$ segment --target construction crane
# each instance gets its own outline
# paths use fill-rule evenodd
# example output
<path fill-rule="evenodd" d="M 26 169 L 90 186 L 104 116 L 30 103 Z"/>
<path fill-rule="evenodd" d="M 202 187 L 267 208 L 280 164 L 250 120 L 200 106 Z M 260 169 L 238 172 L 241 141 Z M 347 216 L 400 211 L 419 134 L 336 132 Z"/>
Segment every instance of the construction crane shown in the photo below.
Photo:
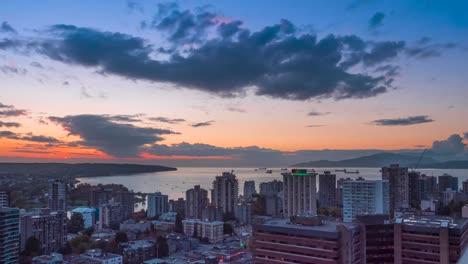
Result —
<path fill-rule="evenodd" d="M 421 162 L 423 157 L 427 150 L 428 149 L 424 149 L 419 158 L 414 168 L 412 169 L 415 170 L 419 167 L 420 163 Z"/>

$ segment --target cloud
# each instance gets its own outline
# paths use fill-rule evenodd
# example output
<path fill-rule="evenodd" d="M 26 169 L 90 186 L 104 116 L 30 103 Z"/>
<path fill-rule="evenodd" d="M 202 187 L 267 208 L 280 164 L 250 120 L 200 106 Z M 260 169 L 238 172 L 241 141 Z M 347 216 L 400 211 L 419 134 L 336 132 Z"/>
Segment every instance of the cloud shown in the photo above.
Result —
<path fill-rule="evenodd" d="M 468 132 L 464 133 L 464 137 L 467 141 L 468 139 Z"/>
<path fill-rule="evenodd" d="M 15 140 L 20 140 L 32 142 L 43 143 L 61 143 L 62 141 L 53 137 L 39 135 L 34 135 L 31 133 L 29 133 L 23 136 L 23 135 L 9 131 L 0 131 L 0 138 L 5 138 Z"/>
<path fill-rule="evenodd" d="M 383 26 L 383 21 L 385 17 L 385 14 L 381 12 L 376 12 L 369 20 L 368 24 L 369 28 L 369 29 L 374 31 L 382 26 Z"/>
<path fill-rule="evenodd" d="M 21 124 L 16 122 L 4 122 L 0 121 L 0 127 L 15 128 L 17 128 L 21 126 Z"/>
<path fill-rule="evenodd" d="M 385 74 L 385 76 L 389 77 L 389 78 L 397 76 L 400 74 L 400 66 L 394 65 L 392 65 L 388 64 L 390 65 L 385 65 L 377 67 L 375 70 L 377 72 L 384 72 Z"/>
<path fill-rule="evenodd" d="M 432 122 L 435 121 L 428 116 L 423 115 L 421 116 L 412 116 L 405 118 L 385 119 L 381 119 L 372 121 L 373 124 L 383 126 L 406 126 L 419 124 Z"/>
<path fill-rule="evenodd" d="M 244 113 L 246 113 L 246 110 L 241 108 L 235 107 L 228 107 L 227 110 L 231 112 Z"/>
<path fill-rule="evenodd" d="M 89 99 L 94 97 L 88 92 L 88 91 L 85 87 L 81 87 L 80 90 L 80 94 L 81 98 L 85 99 Z M 63 83 L 66 85 L 68 85 L 68 82 L 65 83 L 67 84 Z"/>
<path fill-rule="evenodd" d="M 28 72 L 26 69 L 11 65 L 4 65 L 0 66 L 0 71 L 6 74 L 15 74 L 24 75 L 28 73 Z"/>
<path fill-rule="evenodd" d="M 25 110 L 21 109 L 17 109 L 12 106 L 4 105 L 0 103 L 0 110 L 0 117 L 15 117 L 24 116 L 28 114 L 29 113 Z M 3 110 L 1 110 L 1 109 L 5 109 Z"/>
<path fill-rule="evenodd" d="M 145 12 L 144 11 L 144 7 L 141 2 L 136 1 L 132 0 L 127 0 L 127 8 L 132 11 L 137 11 L 141 13 Z"/>
<path fill-rule="evenodd" d="M 142 121 L 140 117 L 142 116 L 142 114 L 138 114 L 136 115 L 115 115 L 107 116 L 110 120 L 118 122 L 127 122 L 131 123 L 134 122 L 140 122 Z"/>
<path fill-rule="evenodd" d="M 437 140 L 433 142 L 432 146 L 432 150 L 435 154 L 442 155 L 455 155 L 463 153 L 465 149 L 466 144 L 463 143 L 463 137 L 462 137 L 458 134 L 453 134 L 445 140 L 437 141 Z"/>
<path fill-rule="evenodd" d="M 176 124 L 181 123 L 187 121 L 184 119 L 180 118 L 176 118 L 158 117 L 152 117 L 147 119 L 157 122 L 172 124 Z"/>
<path fill-rule="evenodd" d="M 210 120 L 212 121 L 201 122 L 192 124 L 191 126 L 196 128 L 201 127 L 210 126 L 216 121 Z"/>
<path fill-rule="evenodd" d="M 34 61 L 29 64 L 33 67 L 34 67 L 42 69 L 44 68 L 42 64 L 38 62 Z"/>
<path fill-rule="evenodd" d="M 431 38 L 423 37 L 415 44 L 405 49 L 405 52 L 408 57 L 412 57 L 420 59 L 424 59 L 434 57 L 439 57 L 444 51 L 456 48 L 459 46 L 455 43 L 448 42 L 446 43 L 433 43 Z"/>
<path fill-rule="evenodd" d="M 304 127 L 311 128 L 323 127 L 325 125 L 308 125 Z"/>
<path fill-rule="evenodd" d="M 140 127 L 130 124 L 125 124 L 114 122 L 111 117 L 104 115 L 73 115 L 75 116 L 55 117 L 49 117 L 50 120 L 60 125 L 71 135 L 79 136 L 82 139 L 77 144 L 83 146 L 95 148 L 109 155 L 116 157 L 139 157 L 142 147 L 148 144 L 152 144 L 163 139 L 162 136 L 177 133 L 170 130 L 147 127 Z"/>
<path fill-rule="evenodd" d="M 373 2 L 373 0 L 355 0 L 353 1 L 347 5 L 346 9 L 348 10 L 352 10 L 357 9 L 361 7 L 369 4 Z"/>
<path fill-rule="evenodd" d="M 332 112 L 322 112 L 312 111 L 307 114 L 309 116 L 319 116 L 328 115 Z"/>
<path fill-rule="evenodd" d="M 15 34 L 18 32 L 7 22 L 5 21 L 0 24 L 0 32 L 8 33 L 12 33 Z"/>

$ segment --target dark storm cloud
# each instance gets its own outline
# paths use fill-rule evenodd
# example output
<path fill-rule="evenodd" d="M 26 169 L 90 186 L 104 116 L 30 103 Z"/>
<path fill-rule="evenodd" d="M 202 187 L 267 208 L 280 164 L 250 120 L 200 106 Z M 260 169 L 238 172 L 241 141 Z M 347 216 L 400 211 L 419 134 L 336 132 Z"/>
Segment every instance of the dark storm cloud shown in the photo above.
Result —
<path fill-rule="evenodd" d="M 438 141 L 434 141 L 432 145 L 432 152 L 439 155 L 455 155 L 463 153 L 466 145 L 463 142 L 463 137 L 458 134 L 453 134 L 445 140 Z"/>
<path fill-rule="evenodd" d="M 330 114 L 330 112 L 322 112 L 312 111 L 307 114 L 309 116 L 321 116 Z"/>
<path fill-rule="evenodd" d="M 374 120 L 372 123 L 376 125 L 385 126 L 406 126 L 419 124 L 432 122 L 435 121 L 428 116 L 423 115 L 421 116 L 412 116 L 405 118 L 385 119 Z"/>
<path fill-rule="evenodd" d="M 170 130 L 147 127 L 140 127 L 129 124 L 115 123 L 111 117 L 103 115 L 74 115 L 76 116 L 54 117 L 49 117 L 50 120 L 60 125 L 72 135 L 78 136 L 83 140 L 76 143 L 82 146 L 92 147 L 112 156 L 117 157 L 138 157 L 140 153 L 141 147 L 147 144 L 152 144 L 163 139 L 161 135 L 177 134 Z"/>
<path fill-rule="evenodd" d="M 266 27 L 257 32 L 250 33 L 245 30 L 234 39 L 214 38 L 191 50 L 183 56 L 175 52 L 167 60 L 159 61 L 152 58 L 153 47 L 140 38 L 119 33 L 103 32 L 87 28 L 80 28 L 69 25 L 56 25 L 50 30 L 57 39 L 50 41 L 45 41 L 37 45 L 37 50 L 51 58 L 66 63 L 98 68 L 103 74 L 114 74 L 133 79 L 139 79 L 160 82 L 169 82 L 185 87 L 210 92 L 222 96 L 233 96 L 244 94 L 248 87 L 254 87 L 257 95 L 294 100 L 306 100 L 316 98 L 332 98 L 339 99 L 372 97 L 386 92 L 390 87 L 384 76 L 374 76 L 363 73 L 350 73 L 340 66 L 345 50 L 353 52 L 357 49 L 363 49 L 363 41 L 356 37 L 338 37 L 331 35 L 319 40 L 315 36 L 308 34 L 296 36 L 294 26 L 287 19 L 278 24 Z M 391 59 L 402 44 L 386 42 L 369 44 L 370 52 L 360 51 L 359 61 L 368 65 L 374 65 Z"/>
<path fill-rule="evenodd" d="M 196 128 L 201 127 L 210 126 L 216 121 L 210 120 L 212 121 L 201 122 L 192 124 L 191 126 Z"/>
<path fill-rule="evenodd" d="M 400 73 L 400 67 L 396 65 L 382 65 L 384 66 L 380 66 L 375 69 L 376 72 L 384 72 L 386 77 L 394 77 L 399 75 Z"/>
<path fill-rule="evenodd" d="M 25 135 L 23 135 L 9 131 L 0 131 L 0 138 L 5 138 L 15 140 L 20 140 L 32 142 L 43 143 L 50 143 L 52 144 L 57 143 L 61 143 L 61 141 L 60 140 L 53 137 L 43 136 L 39 135 L 39 136 L 29 133 Z"/>
<path fill-rule="evenodd" d="M 0 127 L 15 128 L 17 128 L 21 126 L 21 124 L 16 122 L 4 122 L 0 121 Z"/>
<path fill-rule="evenodd" d="M 376 12 L 369 20 L 368 25 L 370 30 L 375 30 L 383 25 L 383 21 L 385 17 L 385 14 L 381 12 Z"/>
<path fill-rule="evenodd" d="M 114 115 L 112 116 L 108 116 L 112 121 L 121 122 L 126 122 L 130 123 L 135 122 L 140 122 L 142 121 L 140 117 L 143 115 Z"/>
<path fill-rule="evenodd" d="M 229 38 L 233 36 L 237 33 L 241 31 L 241 28 L 242 22 L 237 20 L 227 23 L 223 23 L 219 25 L 218 30 L 219 33 L 222 38 Z"/>
<path fill-rule="evenodd" d="M 16 34 L 18 32 L 7 22 L 5 21 L 0 24 L 0 32 L 8 33 L 12 33 Z"/>
<path fill-rule="evenodd" d="M 180 118 L 176 118 L 158 117 L 150 117 L 152 118 L 147 118 L 151 121 L 160 122 L 162 123 L 175 124 L 181 123 L 187 121 L 184 119 Z"/>

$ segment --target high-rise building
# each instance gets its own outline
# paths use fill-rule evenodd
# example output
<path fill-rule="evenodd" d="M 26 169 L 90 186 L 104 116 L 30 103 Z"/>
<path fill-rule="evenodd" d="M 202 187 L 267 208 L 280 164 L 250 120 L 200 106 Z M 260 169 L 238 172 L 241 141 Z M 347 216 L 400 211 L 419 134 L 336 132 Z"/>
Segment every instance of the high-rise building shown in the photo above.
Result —
<path fill-rule="evenodd" d="M 468 180 L 466 180 L 462 182 L 462 189 L 463 193 L 466 193 L 464 194 L 468 195 Z"/>
<path fill-rule="evenodd" d="M 423 173 L 420 177 L 420 182 L 419 186 L 420 190 L 420 196 L 421 200 L 425 200 L 436 199 L 438 198 L 437 179 L 435 176 L 428 176 L 424 174 Z"/>
<path fill-rule="evenodd" d="M 251 200 L 253 197 L 253 195 L 257 194 L 255 183 L 255 181 L 245 181 L 244 184 L 244 191 L 243 195 L 244 199 L 249 200 Z"/>
<path fill-rule="evenodd" d="M 15 208 L 1 207 L 0 210 L 0 263 L 5 264 L 18 264 L 19 252 L 19 210 Z"/>
<path fill-rule="evenodd" d="M 382 180 L 386 180 L 389 184 L 389 188 L 390 212 L 393 214 L 394 211 L 403 208 L 408 208 L 410 204 L 409 199 L 410 198 L 409 193 L 410 193 L 409 188 L 408 168 L 401 167 L 397 164 L 393 164 L 389 167 L 382 168 Z"/>
<path fill-rule="evenodd" d="M 108 228 L 117 229 L 122 221 L 127 220 L 123 218 L 123 208 L 117 203 L 107 203 L 109 204 L 104 204 L 99 207 L 99 222 L 98 227 L 99 229 Z"/>
<path fill-rule="evenodd" d="M 394 220 L 394 263 L 452 263 L 456 263 L 467 247 L 466 241 L 468 241 L 468 219 L 456 219 L 440 216 L 412 216 L 406 215 Z"/>
<path fill-rule="evenodd" d="M 237 204 L 239 188 L 238 190 L 238 181 L 235 174 L 228 172 L 223 172 L 221 176 L 216 177 L 215 181 L 213 181 L 212 198 L 211 202 L 217 206 L 217 207 L 221 208 L 224 214 L 234 215 L 235 209 L 236 204 Z"/>
<path fill-rule="evenodd" d="M 294 169 L 289 173 L 282 173 L 283 177 L 283 212 L 284 216 L 289 217 L 294 216 L 300 213 L 308 213 L 313 215 L 317 215 L 316 187 L 316 173 L 308 173 L 307 170 L 298 169 Z"/>
<path fill-rule="evenodd" d="M 290 219 L 272 219 L 266 220 L 253 226 L 253 251 L 254 263 L 259 264 L 278 264 L 301 263 L 305 264 L 320 263 L 336 263 L 341 264 L 360 263 L 360 257 L 359 226 L 350 223 L 332 222 L 322 222 L 311 219 L 311 221 L 306 220 L 298 222 L 296 219 L 302 217 L 294 217 Z"/>
<path fill-rule="evenodd" d="M 59 180 L 52 180 L 49 185 L 48 200 L 49 208 L 53 211 L 67 211 L 67 184 Z"/>
<path fill-rule="evenodd" d="M 322 208 L 326 208 L 335 207 L 336 205 L 336 176 L 335 174 L 331 174 L 330 171 L 325 171 L 324 173 L 319 175 L 319 186 L 318 199 L 319 207 Z"/>
<path fill-rule="evenodd" d="M 24 250 L 27 242 L 30 237 L 34 237 L 40 241 L 40 246 L 42 251 L 47 254 L 54 252 L 56 252 L 65 245 L 67 233 L 66 218 L 66 213 L 62 211 L 55 212 L 51 212 L 48 210 L 44 210 L 38 214 L 33 213 L 24 215 L 21 216 L 21 226 L 20 230 L 21 238 L 21 250 Z"/>
<path fill-rule="evenodd" d="M 408 173 L 408 177 L 409 195 L 409 201 L 410 207 L 415 208 L 419 208 L 420 206 L 421 201 L 420 192 L 420 173 L 415 171 L 412 171 Z"/>
<path fill-rule="evenodd" d="M 274 180 L 275 181 L 260 183 L 260 194 L 263 195 L 267 194 L 276 193 L 276 194 L 283 191 L 283 183 L 282 181 Z"/>
<path fill-rule="evenodd" d="M 179 198 L 176 200 L 169 200 L 169 211 L 174 212 L 175 212 L 182 215 L 183 216 L 185 216 L 186 204 L 186 200 L 183 198 Z"/>
<path fill-rule="evenodd" d="M 0 207 L 9 207 L 10 205 L 10 192 L 4 191 L 0 191 Z"/>
<path fill-rule="evenodd" d="M 394 264 L 394 251 L 393 247 L 394 245 L 393 224 L 390 220 L 390 216 L 387 214 L 377 214 L 373 215 L 369 214 L 367 215 L 356 215 L 356 223 L 359 224 L 361 237 L 360 241 L 361 249 L 360 251 L 361 255 L 361 263 L 366 264 Z"/>
<path fill-rule="evenodd" d="M 186 207 L 185 216 L 186 218 L 197 219 L 202 219 L 202 216 L 203 210 L 208 204 L 208 191 L 204 189 L 200 188 L 200 185 L 197 185 L 193 188 L 186 191 Z"/>
<path fill-rule="evenodd" d="M 341 178 L 337 180 L 336 195 L 336 202 L 338 207 L 342 207 L 343 205 L 343 182 L 350 180 L 352 180 L 352 179 L 348 177 L 349 178 Z"/>
<path fill-rule="evenodd" d="M 375 180 L 365 180 L 361 178 L 351 181 L 353 180 L 343 182 L 343 222 L 351 222 L 355 219 L 357 215 L 368 214 L 387 214 L 389 211 L 388 199 L 389 193 L 387 181 Z"/>
<path fill-rule="evenodd" d="M 241 223 L 245 224 L 249 224 L 252 223 L 253 209 L 252 204 L 248 203 L 241 203 L 243 204 L 238 204 L 236 205 L 235 216 L 237 220 Z"/>
<path fill-rule="evenodd" d="M 126 191 L 116 190 L 112 188 L 97 187 L 91 191 L 90 196 L 90 206 L 97 208 L 103 205 L 106 205 L 110 203 L 115 203 L 119 204 L 122 208 L 119 212 L 123 215 L 118 216 L 124 220 L 131 218 L 131 217 L 134 212 L 135 204 L 135 193 Z"/>
<path fill-rule="evenodd" d="M 156 217 L 164 213 L 168 212 L 168 206 L 169 208 L 168 199 L 168 195 L 164 195 L 159 192 L 157 192 L 152 194 L 148 194 L 147 199 L 147 216 L 150 217 Z"/>
<path fill-rule="evenodd" d="M 446 189 L 450 189 L 454 191 L 458 191 L 458 177 L 456 177 L 446 174 L 444 174 L 438 177 L 438 186 L 439 192 L 442 192 L 448 190 Z"/>
<path fill-rule="evenodd" d="M 203 209 L 202 214 L 202 220 L 205 221 L 222 221 L 223 219 L 223 214 L 222 209 L 217 207 L 216 205 L 210 204 L 205 208 Z"/>

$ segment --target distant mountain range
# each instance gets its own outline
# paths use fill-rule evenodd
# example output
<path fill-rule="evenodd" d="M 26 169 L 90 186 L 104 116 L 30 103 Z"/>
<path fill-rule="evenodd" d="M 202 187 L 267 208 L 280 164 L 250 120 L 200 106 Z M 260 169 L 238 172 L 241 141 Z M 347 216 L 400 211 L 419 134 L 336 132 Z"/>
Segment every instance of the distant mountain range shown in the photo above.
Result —
<path fill-rule="evenodd" d="M 391 153 L 378 153 L 372 155 L 356 158 L 337 161 L 323 160 L 313 161 L 294 164 L 292 167 L 322 167 L 326 168 L 345 167 L 383 167 L 388 166 L 391 164 L 399 164 L 405 167 L 415 167 L 418 162 L 420 157 L 416 155 L 411 155 Z M 417 168 L 430 168 L 453 169 L 468 169 L 468 160 L 463 160 L 440 162 L 430 158 L 422 158 Z"/>
<path fill-rule="evenodd" d="M 177 170 L 176 168 L 154 165 L 123 164 L 103 163 L 79 163 L 75 164 L 61 163 L 0 163 L 0 175 L 9 175 L 42 176 L 55 177 L 60 176 L 83 177 L 110 176 L 117 175 L 127 175 L 141 173 L 146 173 Z"/>

